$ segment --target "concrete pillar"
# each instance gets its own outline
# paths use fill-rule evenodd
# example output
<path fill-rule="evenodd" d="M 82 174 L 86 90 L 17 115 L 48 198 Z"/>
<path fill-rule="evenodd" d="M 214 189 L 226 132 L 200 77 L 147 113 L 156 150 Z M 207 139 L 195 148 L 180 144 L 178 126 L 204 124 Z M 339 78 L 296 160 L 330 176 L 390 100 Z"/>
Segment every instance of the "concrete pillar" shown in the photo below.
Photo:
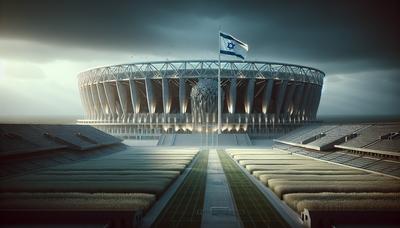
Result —
<path fill-rule="evenodd" d="M 106 115 L 110 114 L 110 110 L 108 104 L 103 84 L 99 83 L 97 84 L 96 85 L 99 97 L 99 100 L 103 110 L 103 113 Z"/>
<path fill-rule="evenodd" d="M 96 84 L 91 84 L 90 87 L 91 92 L 94 104 L 95 105 L 96 115 L 97 118 L 103 115 L 104 114 L 103 111 L 102 106 L 101 106 L 99 98 Z"/>
<path fill-rule="evenodd" d="M 95 114 L 95 110 L 92 96 L 90 88 L 90 85 L 85 85 L 84 88 L 85 95 L 87 104 L 89 108 L 89 115 L 91 119 L 94 118 Z"/>
<path fill-rule="evenodd" d="M 237 79 L 235 78 L 231 78 L 230 81 L 229 96 L 227 100 L 228 103 L 227 104 L 228 110 L 230 114 L 234 114 L 236 111 L 237 93 Z"/>
<path fill-rule="evenodd" d="M 288 86 L 284 102 L 281 112 L 286 115 L 289 113 L 289 108 L 292 104 L 293 103 L 293 99 L 294 93 L 296 89 L 296 84 L 293 84 Z"/>
<path fill-rule="evenodd" d="M 312 110 L 313 103 L 315 102 L 316 93 L 316 89 L 314 84 L 311 85 L 310 93 L 305 110 L 306 114 L 305 114 L 308 118 L 309 119 L 310 119 Z"/>
<path fill-rule="evenodd" d="M 104 82 L 103 84 L 106 98 L 108 105 L 110 113 L 114 119 L 117 115 L 117 114 L 115 102 L 116 98 L 114 92 L 112 88 L 111 82 Z"/>
<path fill-rule="evenodd" d="M 134 113 L 139 113 L 140 111 L 140 99 L 138 94 L 137 91 L 136 85 L 134 80 L 132 79 L 129 80 L 130 92 L 132 104 L 132 108 Z"/>
<path fill-rule="evenodd" d="M 262 105 L 262 112 L 265 114 L 269 113 L 268 112 L 268 107 L 269 107 L 272 94 L 273 90 L 274 81 L 273 79 L 269 79 L 267 80 L 266 81 L 266 88 L 264 90 Z"/>
<path fill-rule="evenodd" d="M 103 117 L 107 114 L 106 111 L 106 107 L 103 106 L 103 101 L 101 99 L 98 83 L 94 84 L 93 83 L 95 93 L 99 102 L 99 104 L 101 111 L 101 118 L 105 118 Z"/>
<path fill-rule="evenodd" d="M 252 113 L 253 109 L 254 98 L 255 80 L 256 79 L 252 78 L 248 80 L 247 88 L 245 98 L 245 112 L 248 114 Z"/>
<path fill-rule="evenodd" d="M 298 117 L 300 111 L 300 107 L 302 99 L 304 99 L 304 83 L 299 83 L 301 84 L 297 85 L 294 97 L 293 110 L 293 111 L 294 112 L 290 113 L 296 117 Z"/>
<path fill-rule="evenodd" d="M 171 105 L 171 99 L 169 91 L 169 80 L 166 78 L 162 78 L 162 91 L 163 105 L 163 109 L 164 113 L 170 113 Z"/>
<path fill-rule="evenodd" d="M 149 113 L 154 113 L 156 108 L 155 105 L 153 87 L 152 82 L 150 78 L 145 78 L 145 82 L 146 92 L 147 101 Z"/>
<path fill-rule="evenodd" d="M 85 86 L 83 85 L 79 88 L 81 100 L 82 101 L 83 107 L 85 111 L 86 116 L 89 116 L 90 114 L 89 104 L 87 102 L 86 93 L 84 88 Z"/>
<path fill-rule="evenodd" d="M 299 114 L 301 118 L 302 117 L 305 116 L 307 103 L 309 99 L 311 90 L 311 84 L 307 83 L 306 85 L 305 83 L 304 89 L 302 102 L 301 102 Z"/>
<path fill-rule="evenodd" d="M 282 80 L 282 81 L 279 87 L 279 93 L 277 98 L 276 107 L 276 117 L 279 118 L 281 113 L 282 108 L 286 93 L 286 90 L 288 82 L 287 80 Z"/>
<path fill-rule="evenodd" d="M 116 81 L 116 86 L 119 99 L 119 100 L 121 107 L 124 118 L 125 117 L 127 116 L 128 110 L 129 106 L 128 108 L 129 103 L 128 100 L 129 92 L 127 88 L 123 84 L 121 81 Z"/>
<path fill-rule="evenodd" d="M 180 109 L 180 113 L 186 113 L 187 105 L 186 85 L 186 79 L 180 78 L 179 81 L 179 99 Z"/>
<path fill-rule="evenodd" d="M 91 108 L 91 118 L 94 119 L 96 118 L 96 114 L 97 112 L 96 108 L 92 94 L 91 90 L 91 86 L 88 84 L 86 87 L 86 89 L 88 97 L 89 104 Z"/>
<path fill-rule="evenodd" d="M 309 109 L 310 114 L 310 118 L 315 119 L 318 108 L 321 95 L 321 86 L 317 85 L 314 85 L 314 91 L 313 100 L 310 106 L 310 111 Z"/>

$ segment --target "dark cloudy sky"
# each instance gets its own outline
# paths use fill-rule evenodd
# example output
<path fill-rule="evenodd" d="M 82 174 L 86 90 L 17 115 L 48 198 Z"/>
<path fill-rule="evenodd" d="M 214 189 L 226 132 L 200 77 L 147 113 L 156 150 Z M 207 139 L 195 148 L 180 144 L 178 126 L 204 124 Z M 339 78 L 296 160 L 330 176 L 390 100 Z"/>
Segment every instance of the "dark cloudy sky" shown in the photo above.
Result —
<path fill-rule="evenodd" d="M 83 115 L 78 91 L 76 76 L 78 72 L 96 66 L 139 61 L 217 58 L 218 39 L 217 34 L 219 27 L 248 43 L 250 48 L 248 59 L 284 62 L 307 65 L 323 70 L 326 74 L 319 115 L 400 115 L 400 4 L 395 1 L 208 1 L 117 1 L 39 1 L 0 0 L 0 116 L 25 115 Z"/>

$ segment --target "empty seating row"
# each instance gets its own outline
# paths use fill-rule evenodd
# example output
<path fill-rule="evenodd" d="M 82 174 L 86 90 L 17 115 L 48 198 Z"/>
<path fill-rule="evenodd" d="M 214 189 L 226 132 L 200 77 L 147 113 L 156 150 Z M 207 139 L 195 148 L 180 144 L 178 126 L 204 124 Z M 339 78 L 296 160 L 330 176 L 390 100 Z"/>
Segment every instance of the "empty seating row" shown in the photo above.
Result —
<path fill-rule="evenodd" d="M 240 152 L 227 150 L 228 154 L 273 192 L 287 205 L 300 215 L 305 225 L 313 227 L 332 227 L 350 225 L 352 221 L 356 221 L 357 225 L 377 225 L 399 224 L 400 220 L 398 216 L 400 209 L 400 183 L 399 179 L 321 161 L 278 150 L 272 150 L 264 149 L 264 153 L 247 151 Z M 347 158 L 342 162 L 349 162 L 349 155 L 343 153 L 327 153 L 332 159 Z"/>
<path fill-rule="evenodd" d="M 301 147 L 316 150 L 324 151 L 336 148 L 334 147 L 348 150 L 369 152 L 374 153 L 383 153 L 391 156 L 396 155 L 391 152 L 400 152 L 400 123 L 383 123 L 381 124 L 351 124 L 333 125 L 331 124 L 306 126 L 289 133 L 289 136 L 284 136 L 275 140 L 277 142 Z"/>
<path fill-rule="evenodd" d="M 345 137 L 350 135 L 358 130 L 370 126 L 368 125 L 340 125 L 336 127 L 335 127 L 324 133 L 324 136 L 319 138 L 314 141 L 310 142 L 308 145 L 316 146 L 321 148 L 322 149 L 324 148 L 328 149 L 333 148 L 334 143 L 340 143 L 345 141 L 346 139 Z"/>
<path fill-rule="evenodd" d="M 140 218 L 191 162 L 198 152 L 197 150 L 186 150 L 182 149 L 164 150 L 156 148 L 136 149 L 126 146 L 123 150 L 73 162 L 56 165 L 31 172 L 25 175 L 12 176 L 0 180 L 0 208 L 2 215 L 0 226 L 12 224 L 35 224 L 38 228 L 43 224 L 49 224 L 53 227 L 64 226 L 75 223 L 75 227 L 86 227 L 93 224 L 104 224 L 99 227 L 134 227 L 139 224 L 136 220 Z"/>
<path fill-rule="evenodd" d="M 35 124 L 0 124 L 0 156 L 4 156 L 48 150 L 52 150 L 66 148 L 77 150 L 86 150 L 107 145 L 116 144 L 121 142 L 121 140 L 89 126 L 79 125 L 57 125 Z"/>
<path fill-rule="evenodd" d="M 361 130 L 357 133 L 357 137 L 353 138 L 348 141 L 336 146 L 336 147 L 354 150 L 358 150 L 362 151 L 366 148 L 365 152 L 369 150 L 374 151 L 400 152 L 400 137 L 390 138 L 392 137 L 383 137 L 392 133 L 400 133 L 400 124 L 393 124 L 387 123 L 389 124 L 376 124 L 369 127 Z"/>
<path fill-rule="evenodd" d="M 303 155 L 305 156 L 315 158 L 322 160 L 345 165 L 368 170 L 394 176 L 400 177 L 400 161 L 385 159 L 387 158 L 380 158 L 371 156 L 367 156 L 362 154 L 357 154 L 349 153 L 346 151 L 325 152 L 309 150 L 302 148 L 294 146 L 290 146 L 290 148 L 284 149 L 279 149 L 295 154 Z"/>

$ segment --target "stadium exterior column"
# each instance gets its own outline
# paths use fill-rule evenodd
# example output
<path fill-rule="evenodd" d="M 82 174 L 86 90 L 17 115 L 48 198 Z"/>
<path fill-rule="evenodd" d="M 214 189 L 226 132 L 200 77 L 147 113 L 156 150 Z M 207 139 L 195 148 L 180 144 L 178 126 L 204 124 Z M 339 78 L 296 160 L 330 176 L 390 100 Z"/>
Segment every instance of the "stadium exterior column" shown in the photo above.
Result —
<path fill-rule="evenodd" d="M 272 94 L 273 89 L 274 81 L 273 79 L 268 79 L 266 83 L 267 83 L 265 90 L 264 88 L 264 93 L 262 105 L 262 110 L 263 114 L 267 114 L 268 113 L 268 109 L 270 102 L 270 101 Z"/>
<path fill-rule="evenodd" d="M 312 102 L 310 104 L 310 118 L 314 119 L 314 106 L 318 98 L 318 93 L 319 87 L 318 85 L 314 85 L 314 89 Z"/>
<path fill-rule="evenodd" d="M 82 87 L 82 92 L 83 98 L 87 106 L 88 114 L 87 112 L 87 116 L 89 117 L 90 120 L 91 114 L 91 108 L 89 102 L 87 93 L 86 89 L 87 85 L 85 83 Z"/>
<path fill-rule="evenodd" d="M 248 114 L 252 113 L 254 97 L 255 80 L 256 79 L 252 78 L 248 80 L 247 88 L 246 92 L 245 103 L 245 112 Z"/>
<path fill-rule="evenodd" d="M 134 113 L 139 113 L 140 111 L 140 100 L 137 93 L 137 89 L 136 87 L 135 80 L 131 79 L 129 80 L 130 92 L 131 100 L 132 104 L 132 108 Z"/>
<path fill-rule="evenodd" d="M 228 104 L 227 103 L 228 110 L 230 114 L 234 114 L 236 112 L 236 108 L 237 92 L 237 81 L 236 77 L 230 79 L 229 97 L 229 100 L 227 100 Z"/>
<path fill-rule="evenodd" d="M 105 82 L 103 83 L 105 94 L 107 99 L 109 109 L 113 119 L 114 118 L 115 118 L 117 113 L 116 112 L 115 99 L 115 95 L 112 90 L 110 82 Z"/>
<path fill-rule="evenodd" d="M 282 80 L 282 81 L 279 88 L 279 92 L 276 105 L 276 118 L 280 119 L 280 116 L 282 108 L 286 93 L 286 90 L 288 82 L 287 80 Z"/>
<path fill-rule="evenodd" d="M 307 118 L 308 121 L 308 106 L 310 102 L 312 99 L 313 93 L 312 95 L 313 91 L 313 87 L 312 84 L 309 84 L 308 87 L 308 91 L 304 100 L 303 115 L 303 116 Z"/>
<path fill-rule="evenodd" d="M 286 119 L 287 117 L 289 112 L 289 108 L 290 106 L 293 102 L 293 96 L 296 89 L 296 84 L 294 83 L 290 85 L 288 85 L 288 87 L 285 99 L 282 110 L 282 112 L 285 116 Z"/>
<path fill-rule="evenodd" d="M 89 97 L 89 101 L 92 106 L 92 119 L 96 119 L 97 115 L 97 110 L 96 103 L 95 103 L 91 89 L 91 85 L 89 83 L 87 86 L 87 92 Z"/>
<path fill-rule="evenodd" d="M 301 84 L 297 85 L 294 97 L 293 112 L 291 114 L 295 116 L 296 120 L 299 116 L 301 102 L 301 98 L 305 95 L 303 95 L 304 89 L 304 83 L 299 83 Z"/>
<path fill-rule="evenodd" d="M 118 95 L 124 118 L 127 116 L 128 110 L 128 97 L 127 99 L 128 92 L 126 88 L 122 83 L 122 82 L 117 80 L 116 82 L 117 90 Z"/>
<path fill-rule="evenodd" d="M 149 113 L 154 113 L 155 111 L 155 105 L 154 98 L 153 87 L 152 82 L 150 78 L 146 77 L 145 80 L 146 94 L 148 107 Z"/>
<path fill-rule="evenodd" d="M 87 104 L 89 105 L 90 115 L 89 115 L 91 119 L 93 119 L 95 115 L 94 105 L 93 103 L 93 99 L 91 95 L 90 86 L 89 84 L 85 84 L 87 85 L 84 87 L 85 95 L 86 93 Z"/>
<path fill-rule="evenodd" d="M 180 78 L 179 81 L 179 101 L 180 113 L 186 113 L 187 104 L 186 89 L 186 79 Z"/>
<path fill-rule="evenodd" d="M 303 120 L 304 115 L 305 117 L 306 112 L 306 108 L 310 95 L 311 89 L 311 85 L 307 83 L 308 84 L 305 84 L 304 92 L 303 93 L 303 97 L 300 107 L 300 116 L 302 119 Z"/>
<path fill-rule="evenodd" d="M 104 87 L 101 83 L 97 83 L 96 85 L 99 97 L 100 102 L 103 109 L 103 112 L 105 115 L 106 116 L 110 113 L 108 103 L 107 104 L 107 99 L 105 94 Z"/>
<path fill-rule="evenodd" d="M 96 119 L 103 115 L 103 110 L 101 106 L 97 90 L 97 88 L 96 84 L 91 84 L 90 87 L 91 92 L 94 104 L 95 104 L 96 114 Z"/>
<path fill-rule="evenodd" d="M 89 104 L 87 102 L 85 91 L 84 89 L 85 85 L 81 85 L 79 88 L 80 92 L 80 96 L 83 104 L 83 106 L 87 117 L 88 114 L 90 114 Z"/>
<path fill-rule="evenodd" d="M 317 114 L 317 113 L 321 98 L 322 94 L 322 86 L 320 86 L 320 88 L 318 90 L 317 101 L 315 102 L 314 113 L 315 119 Z"/>
<path fill-rule="evenodd" d="M 103 103 L 99 94 L 99 90 L 98 83 L 95 83 L 91 86 L 93 86 L 92 90 L 93 92 L 93 96 L 96 96 L 99 103 L 98 103 L 99 105 L 101 116 L 100 120 L 101 119 L 103 119 L 106 114 L 105 107 L 103 107 Z"/>
<path fill-rule="evenodd" d="M 315 85 L 315 99 L 313 101 L 311 110 L 311 114 L 313 119 L 316 119 L 316 116 L 320 100 L 321 94 L 321 90 L 322 90 L 321 86 L 317 85 Z"/>
<path fill-rule="evenodd" d="M 312 83 L 310 93 L 307 103 L 306 108 L 306 115 L 309 121 L 312 116 L 312 113 L 311 113 L 314 100 L 315 100 L 316 92 L 315 94 L 316 90 L 314 83 L 313 85 Z"/>
<path fill-rule="evenodd" d="M 171 98 L 169 92 L 169 80 L 166 78 L 162 78 L 162 91 L 163 105 L 163 109 L 164 113 L 170 113 L 171 103 Z"/>

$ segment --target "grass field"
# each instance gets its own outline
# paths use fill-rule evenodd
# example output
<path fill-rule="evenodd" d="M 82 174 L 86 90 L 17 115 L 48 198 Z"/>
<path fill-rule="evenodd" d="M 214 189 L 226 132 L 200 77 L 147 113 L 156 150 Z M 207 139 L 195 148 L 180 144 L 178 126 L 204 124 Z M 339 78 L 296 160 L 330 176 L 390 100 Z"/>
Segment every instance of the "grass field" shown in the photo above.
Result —
<path fill-rule="evenodd" d="M 270 186 L 269 182 L 284 181 L 340 181 L 353 181 L 370 180 L 374 181 L 379 180 L 391 180 L 391 178 L 378 175 L 371 174 L 351 175 L 320 175 L 316 174 L 312 175 L 291 175 L 285 174 L 287 175 L 271 174 L 261 174 L 263 175 L 259 175 L 259 177 L 260 181 L 261 181 L 268 186 Z"/>
<path fill-rule="evenodd" d="M 368 200 L 372 199 L 377 200 L 389 200 L 397 203 L 400 209 L 400 193 L 379 193 L 375 192 L 367 193 L 342 193 L 323 192 L 321 193 L 299 193 L 285 194 L 283 197 L 284 201 L 293 209 L 297 211 L 298 213 L 302 212 L 304 203 L 303 206 L 298 208 L 297 206 L 299 203 L 304 201 L 313 202 L 321 201 L 326 202 L 333 202 L 337 201 L 344 202 L 344 201 L 353 202 L 361 200 Z M 370 204 L 367 208 L 373 209 L 375 206 L 378 207 L 378 205 Z M 315 205 L 315 203 L 312 204 Z"/>
<path fill-rule="evenodd" d="M 244 227 L 289 227 L 286 223 L 275 210 L 265 197 L 251 181 L 246 175 L 229 157 L 224 151 L 217 151 L 226 176 L 228 180 L 240 217 Z"/>
<path fill-rule="evenodd" d="M 324 162 L 296 155 L 291 155 L 286 152 L 275 151 L 266 149 L 265 153 L 250 151 L 238 151 L 230 152 L 230 155 L 273 191 L 277 196 L 285 201 L 292 208 L 300 214 L 305 208 L 315 210 L 373 210 L 375 206 L 377 210 L 400 210 L 400 181 L 390 177 L 370 173 L 342 166 Z"/>
<path fill-rule="evenodd" d="M 208 161 L 208 151 L 203 151 L 199 153 L 197 161 L 192 167 L 192 169 L 174 195 L 161 214 L 157 219 L 153 225 L 153 227 L 180 227 L 184 228 L 191 227 L 200 227 L 202 218 L 201 214 L 203 209 Z"/>
<path fill-rule="evenodd" d="M 156 199 L 155 195 L 142 193 L 126 193 L 122 194 L 116 193 L 81 193 L 60 192 L 56 193 L 6 193 L 0 194 L 1 205 L 2 209 L 44 209 L 67 210 L 127 210 L 131 211 L 146 210 L 153 204 Z"/>
<path fill-rule="evenodd" d="M 187 150 L 183 149 L 167 150 L 155 148 L 151 149 L 147 148 L 143 150 L 127 148 L 126 150 L 100 157 L 68 164 L 50 167 L 31 174 L 15 177 L 0 182 L 0 199 L 9 199 L 0 201 L 0 209 L 12 208 L 16 209 L 39 208 L 46 208 L 50 209 L 58 207 L 62 208 L 79 209 L 107 208 L 112 207 L 147 209 L 181 173 L 199 151 L 191 149 Z"/>

